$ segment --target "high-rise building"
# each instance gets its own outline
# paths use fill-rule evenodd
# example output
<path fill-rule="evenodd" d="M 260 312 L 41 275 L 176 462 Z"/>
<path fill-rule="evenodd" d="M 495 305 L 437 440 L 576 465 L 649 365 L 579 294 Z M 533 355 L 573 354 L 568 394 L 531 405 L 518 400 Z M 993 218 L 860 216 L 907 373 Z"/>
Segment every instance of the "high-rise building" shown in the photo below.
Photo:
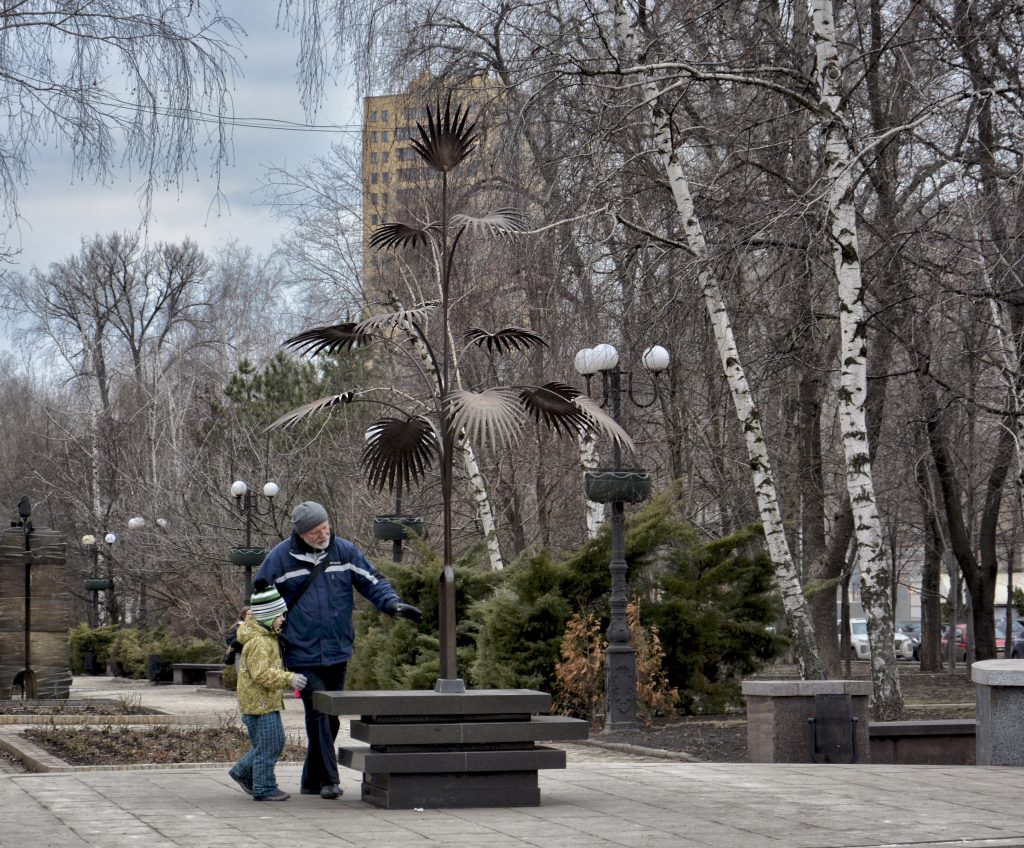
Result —
<path fill-rule="evenodd" d="M 387 290 L 397 291 L 404 300 L 398 284 L 401 273 L 393 255 L 375 253 L 368 248 L 369 238 L 379 225 L 387 221 L 426 222 L 437 212 L 432 207 L 435 200 L 429 190 L 434 185 L 433 174 L 409 142 L 419 137 L 417 123 L 426 124 L 426 106 L 434 108 L 438 101 L 438 93 L 432 90 L 432 79 L 424 74 L 402 93 L 365 97 L 363 107 L 362 187 L 363 233 L 363 294 L 371 311 L 385 301 Z M 470 112 L 470 121 L 478 120 L 480 107 L 489 95 L 487 77 L 474 77 L 464 82 L 453 95 L 453 104 L 459 103 Z M 422 299 L 432 299 L 437 293 L 422 292 Z"/>

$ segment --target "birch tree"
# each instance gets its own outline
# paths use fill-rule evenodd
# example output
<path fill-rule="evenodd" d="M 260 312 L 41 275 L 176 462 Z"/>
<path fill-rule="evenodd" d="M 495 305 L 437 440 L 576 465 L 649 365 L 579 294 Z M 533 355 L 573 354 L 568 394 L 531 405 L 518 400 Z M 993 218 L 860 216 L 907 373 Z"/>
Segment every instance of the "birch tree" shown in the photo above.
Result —
<path fill-rule="evenodd" d="M 839 410 L 846 464 L 846 481 L 853 513 L 863 606 L 867 617 L 874 689 L 874 715 L 881 720 L 893 720 L 902 716 L 903 706 L 895 654 L 892 609 L 894 587 L 886 559 L 872 473 L 865 408 L 867 392 L 867 329 L 864 303 L 865 293 L 858 248 L 856 212 L 853 193 L 853 160 L 842 103 L 841 84 L 843 77 L 838 48 L 832 0 L 811 0 L 817 62 L 816 67 L 820 115 L 826 134 L 824 159 L 827 188 L 826 215 L 839 294 L 840 350 L 840 379 Z"/>
<path fill-rule="evenodd" d="M 746 378 L 720 286 L 712 271 L 709 252 L 702 227 L 696 215 L 689 185 L 675 149 L 669 119 L 661 105 L 659 88 L 650 74 L 639 70 L 637 83 L 645 106 L 650 110 L 649 117 L 654 144 L 665 171 L 689 250 L 697 266 L 698 278 L 720 359 L 746 443 L 761 520 L 792 634 L 797 662 L 803 677 L 824 677 L 809 612 L 785 533 L 774 477 L 758 410 Z M 615 0 L 612 6 L 622 53 L 628 64 L 643 67 L 645 59 L 640 32 L 621 0 Z M 642 10 L 647 0 L 640 0 Z"/>

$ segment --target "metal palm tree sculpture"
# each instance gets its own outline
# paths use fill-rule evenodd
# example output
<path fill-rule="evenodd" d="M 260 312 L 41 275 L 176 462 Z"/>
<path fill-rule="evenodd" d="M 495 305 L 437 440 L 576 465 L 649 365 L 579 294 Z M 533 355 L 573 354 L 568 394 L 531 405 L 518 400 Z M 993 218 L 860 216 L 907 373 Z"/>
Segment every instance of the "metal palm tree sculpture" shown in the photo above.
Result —
<path fill-rule="evenodd" d="M 517 211 L 503 208 L 479 217 L 449 212 L 449 176 L 473 151 L 477 142 L 475 127 L 459 104 L 453 108 L 450 95 L 446 103 L 427 110 L 427 125 L 418 124 L 419 138 L 410 143 L 426 164 L 440 174 L 440 219 L 419 224 L 385 223 L 374 232 L 369 243 L 376 250 L 426 251 L 434 260 L 441 301 L 349 322 L 306 330 L 284 343 L 309 355 L 344 352 L 376 342 L 397 347 L 410 342 L 424 360 L 434 405 L 429 414 L 408 412 L 381 398 L 386 389 L 350 390 L 314 401 L 282 416 L 270 427 L 286 427 L 339 404 L 366 400 L 389 407 L 390 414 L 375 421 L 369 429 L 361 461 L 370 485 L 383 490 L 422 481 L 434 465 L 439 462 L 443 509 L 443 569 L 440 579 L 440 675 L 437 691 L 464 691 L 456 666 L 455 576 L 453 567 L 452 526 L 453 454 L 457 436 L 498 446 L 510 446 L 530 418 L 562 434 L 602 433 L 632 450 L 635 446 L 627 433 L 593 401 L 569 385 L 558 383 L 491 387 L 476 391 L 452 387 L 449 333 L 450 288 L 455 257 L 464 236 L 511 238 L 525 230 L 524 219 Z M 463 335 L 467 347 L 484 347 L 491 356 L 526 351 L 547 345 L 539 335 L 527 329 L 512 327 L 491 332 L 475 327 Z M 429 317 L 440 309 L 440 354 L 428 334 Z"/>

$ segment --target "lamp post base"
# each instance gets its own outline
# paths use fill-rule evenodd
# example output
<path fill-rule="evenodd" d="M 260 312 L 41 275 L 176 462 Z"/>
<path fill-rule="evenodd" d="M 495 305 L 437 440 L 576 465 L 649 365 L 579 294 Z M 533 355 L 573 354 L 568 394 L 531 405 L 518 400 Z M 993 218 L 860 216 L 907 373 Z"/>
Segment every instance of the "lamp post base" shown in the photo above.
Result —
<path fill-rule="evenodd" d="M 636 659 L 636 650 L 629 644 L 613 644 L 608 645 L 606 656 L 606 715 L 604 729 L 606 733 L 639 729 L 637 714 L 636 688 L 637 682 Z"/>
<path fill-rule="evenodd" d="M 466 692 L 466 687 L 463 679 L 457 678 L 438 678 L 435 683 L 434 692 L 448 694 L 462 694 Z"/>

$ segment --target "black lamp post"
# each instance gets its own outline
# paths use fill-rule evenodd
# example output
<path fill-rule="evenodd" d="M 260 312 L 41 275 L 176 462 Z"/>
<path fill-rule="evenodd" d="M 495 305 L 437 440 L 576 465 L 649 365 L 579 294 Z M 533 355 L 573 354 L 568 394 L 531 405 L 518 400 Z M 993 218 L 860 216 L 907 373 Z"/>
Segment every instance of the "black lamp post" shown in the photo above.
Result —
<path fill-rule="evenodd" d="M 587 499 L 611 504 L 611 523 L 612 545 L 610 566 L 611 582 L 610 607 L 611 613 L 607 637 L 605 705 L 605 733 L 638 728 L 636 691 L 637 685 L 636 652 L 632 646 L 627 614 L 628 595 L 626 581 L 627 566 L 624 548 L 624 502 L 641 502 L 650 496 L 651 476 L 643 471 L 622 469 L 621 449 L 617 441 L 613 447 L 613 467 L 609 470 L 586 473 Z M 633 393 L 632 372 L 620 370 L 618 352 L 610 344 L 600 344 L 594 348 L 578 351 L 574 361 L 575 369 L 585 378 L 589 396 L 593 375 L 601 374 L 601 406 L 610 406 L 612 419 L 621 424 L 622 376 L 627 378 L 627 396 L 632 403 L 641 408 L 651 406 L 658 398 L 657 375 L 668 367 L 670 359 L 667 349 L 659 346 L 650 347 L 643 353 L 642 362 L 652 379 L 653 392 L 650 401 L 641 401 Z"/>
<path fill-rule="evenodd" d="M 139 626 L 144 630 L 148 627 L 148 598 L 147 585 L 143 555 L 140 555 L 140 565 L 138 619 Z M 128 520 L 128 529 L 132 531 L 139 531 L 146 526 L 146 519 L 140 515 L 136 515 Z M 155 519 L 155 524 L 162 530 L 166 530 L 169 524 L 167 519 L 160 517 Z"/>
<path fill-rule="evenodd" d="M 92 572 L 94 576 L 84 580 L 84 588 L 91 593 L 90 627 L 96 627 L 100 626 L 99 601 L 99 592 L 110 590 L 111 582 L 110 578 L 103 578 L 99 576 L 99 542 L 93 534 L 86 534 L 81 539 L 81 543 L 88 553 L 92 564 Z M 106 533 L 103 540 L 107 544 L 108 550 L 117 540 L 117 536 L 112 533 Z"/>
<path fill-rule="evenodd" d="M 267 499 L 268 505 L 266 509 L 261 509 L 259 505 L 259 495 L 251 491 L 245 481 L 237 480 L 230 486 L 230 493 L 235 498 L 237 507 L 245 522 L 245 547 L 231 549 L 230 556 L 232 562 L 245 568 L 245 582 L 243 588 L 243 603 L 248 603 L 251 591 L 252 570 L 260 566 L 267 553 L 263 547 L 252 547 L 252 527 L 253 515 L 270 517 L 274 522 L 275 510 L 275 498 L 279 492 L 279 486 L 273 482 L 268 482 L 263 486 L 262 495 Z"/>

